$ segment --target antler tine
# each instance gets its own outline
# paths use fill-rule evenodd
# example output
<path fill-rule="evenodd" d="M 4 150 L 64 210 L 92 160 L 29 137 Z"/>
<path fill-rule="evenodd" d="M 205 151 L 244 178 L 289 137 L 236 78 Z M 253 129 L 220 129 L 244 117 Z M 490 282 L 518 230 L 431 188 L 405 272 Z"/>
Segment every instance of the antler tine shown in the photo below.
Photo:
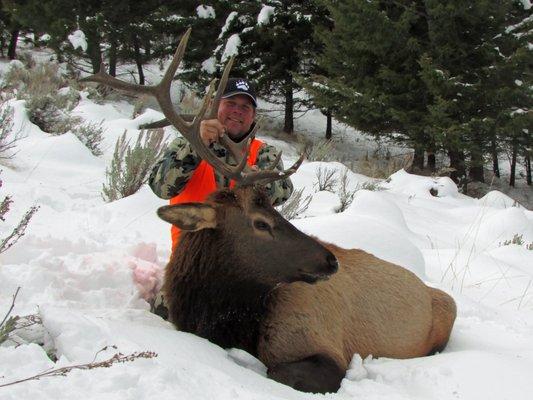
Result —
<path fill-rule="evenodd" d="M 247 154 L 247 151 L 245 152 L 247 145 L 243 145 L 252 141 L 255 137 L 255 135 L 260 125 L 256 122 L 253 128 L 250 133 L 246 136 L 238 143 L 233 142 L 227 135 L 223 135 L 219 140 L 222 146 L 226 148 L 231 154 L 234 159 L 238 161 L 242 158 L 244 154 Z"/>
<path fill-rule="evenodd" d="M 189 39 L 192 29 L 189 27 L 182 37 L 173 58 L 162 79 L 153 89 L 153 94 L 156 98 L 166 119 L 180 131 L 184 137 L 191 141 L 190 137 L 194 135 L 191 134 L 191 128 L 193 124 L 185 122 L 174 109 L 170 95 L 172 81 L 185 53 L 185 49 Z"/>
<path fill-rule="evenodd" d="M 210 111 L 208 115 L 209 119 L 216 119 L 221 98 L 224 91 L 226 87 L 230 72 L 234 62 L 235 56 L 232 56 L 228 62 L 225 67 L 219 83 L 218 85 L 216 94 L 211 105 Z"/>
<path fill-rule="evenodd" d="M 175 52 L 174 56 L 162 79 L 158 85 L 162 90 L 166 89 L 170 89 L 170 86 L 178 68 L 183 58 L 185 51 L 192 29 L 190 26 L 182 37 Z"/>
<path fill-rule="evenodd" d="M 250 186 L 254 184 L 266 185 L 266 184 L 282 179 L 286 179 L 291 175 L 295 173 L 302 163 L 305 158 L 305 153 L 302 153 L 300 157 L 291 167 L 287 169 L 282 171 L 268 170 L 256 171 L 245 174 L 241 180 L 237 182 L 237 186 Z"/>
<path fill-rule="evenodd" d="M 134 94 L 148 94 L 156 98 L 167 120 L 188 138 L 191 124 L 184 121 L 174 109 L 170 96 L 170 88 L 172 80 L 183 57 L 186 45 L 191 33 L 191 27 L 185 33 L 181 39 L 172 61 L 165 73 L 163 79 L 155 86 L 134 84 L 122 81 L 111 76 L 105 72 L 102 64 L 98 73 L 82 79 L 83 82 L 94 82 L 99 83 Z"/>
<path fill-rule="evenodd" d="M 101 62 L 100 69 L 97 73 L 84 78 L 80 79 L 80 82 L 91 82 L 100 83 L 111 87 L 116 89 L 125 91 L 129 93 L 136 94 L 148 94 L 154 96 L 155 94 L 155 87 L 153 86 L 134 84 L 122 81 L 112 76 L 105 72 L 104 62 Z"/>
<path fill-rule="evenodd" d="M 211 101 L 212 93 L 213 95 L 214 89 L 215 79 L 214 79 L 210 82 L 207 93 L 204 97 L 200 108 L 200 109 L 194 118 L 192 125 L 196 127 L 197 126 L 198 126 L 203 119 Z"/>

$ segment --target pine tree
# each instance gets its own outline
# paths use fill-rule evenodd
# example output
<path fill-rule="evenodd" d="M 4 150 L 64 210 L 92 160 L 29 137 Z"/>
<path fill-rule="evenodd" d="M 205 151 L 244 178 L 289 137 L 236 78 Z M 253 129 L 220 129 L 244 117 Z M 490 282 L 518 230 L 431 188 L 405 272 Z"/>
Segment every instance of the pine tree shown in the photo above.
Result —
<path fill-rule="evenodd" d="M 422 168 L 425 149 L 434 151 L 434 144 L 429 134 L 428 105 L 431 100 L 427 89 L 420 78 L 421 68 L 419 61 L 426 48 L 428 40 L 428 29 L 422 1 L 324 1 L 334 21 L 334 29 L 318 31 L 319 36 L 325 45 L 324 54 L 318 63 L 327 73 L 316 86 L 313 94 L 318 102 L 327 107 L 334 104 L 336 110 L 335 114 L 338 119 L 378 138 L 390 138 L 415 148 L 415 165 Z"/>
<path fill-rule="evenodd" d="M 309 74 L 309 61 L 313 50 L 317 45 L 313 35 L 313 27 L 324 20 L 326 13 L 312 1 L 290 1 L 270 0 L 261 2 L 250 0 L 232 3 L 218 37 L 218 45 L 212 56 L 205 61 L 204 68 L 219 72 L 231 55 L 238 55 L 233 71 L 233 76 L 244 76 L 254 82 L 259 95 L 276 104 L 284 105 L 284 131 L 290 133 L 294 130 L 293 111 L 302 101 L 294 95 L 301 89 L 294 78 L 296 74 L 305 75 Z"/>
<path fill-rule="evenodd" d="M 318 32 L 325 44 L 324 56 L 320 60 L 320 65 L 327 71 L 327 77 L 321 79 L 312 92 L 323 105 L 335 105 L 337 118 L 367 133 L 405 143 L 415 150 L 414 166 L 423 167 L 423 150 L 428 151 L 428 163 L 435 151 L 443 151 L 449 156 L 453 179 L 465 186 L 468 178 L 482 181 L 486 155 L 496 152 L 502 141 L 502 129 L 510 114 L 517 115 L 517 109 L 526 110 L 514 123 L 530 121 L 528 102 L 531 84 L 527 84 L 527 65 L 531 66 L 530 52 L 525 52 L 524 42 L 520 45 L 515 37 L 509 43 L 509 22 L 517 13 L 515 0 L 480 0 L 475 2 L 427 0 L 379 1 L 336 1 L 324 0 L 335 22 L 334 30 Z M 522 87 L 512 82 L 524 82 Z M 517 132 L 527 133 L 523 128 Z"/>
<path fill-rule="evenodd" d="M 430 27 L 431 48 L 424 62 L 424 76 L 435 102 L 430 109 L 434 118 L 433 129 L 450 157 L 452 167 L 457 171 L 452 176 L 466 184 L 467 161 L 470 167 L 469 178 L 484 182 L 483 168 L 486 154 L 494 153 L 505 136 L 511 137 L 511 147 L 516 148 L 520 129 L 513 128 L 521 119 L 512 118 L 513 122 L 509 125 L 509 117 L 519 109 L 528 108 L 528 94 L 514 82 L 524 79 L 525 65 L 520 49 L 525 47 L 508 30 L 510 21 L 516 18 L 516 3 L 512 0 L 488 0 L 466 3 L 457 0 L 444 3 L 436 0 L 427 0 L 426 9 L 430 17 Z"/>

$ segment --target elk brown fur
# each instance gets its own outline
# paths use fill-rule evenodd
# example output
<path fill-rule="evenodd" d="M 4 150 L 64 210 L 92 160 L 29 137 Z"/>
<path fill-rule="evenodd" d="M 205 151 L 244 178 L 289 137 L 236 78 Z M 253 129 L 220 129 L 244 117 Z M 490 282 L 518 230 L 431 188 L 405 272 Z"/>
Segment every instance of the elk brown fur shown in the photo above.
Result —
<path fill-rule="evenodd" d="M 163 219 L 180 225 L 180 219 L 190 220 L 192 214 L 205 214 L 205 207 L 215 210 L 216 221 L 209 221 L 211 228 L 185 233 L 166 269 L 164 292 L 169 309 L 170 318 L 180 330 L 194 333 L 226 348 L 241 348 L 256 356 L 267 366 L 269 377 L 303 391 L 324 392 L 337 390 L 353 355 L 400 358 L 425 356 L 444 349 L 450 335 L 456 313 L 454 300 L 442 291 L 427 286 L 412 272 L 357 249 L 347 249 L 321 242 L 298 231 L 272 208 L 261 190 L 249 187 L 218 192 L 205 204 L 161 207 L 159 214 Z M 285 254 L 282 268 L 259 260 L 279 261 L 269 249 Z M 266 233 L 253 227 L 258 219 L 270 225 L 271 233 Z M 276 240 L 291 240 L 288 247 Z M 338 262 L 338 272 L 333 260 L 332 254 Z M 245 251 L 237 251 L 243 245 Z"/>

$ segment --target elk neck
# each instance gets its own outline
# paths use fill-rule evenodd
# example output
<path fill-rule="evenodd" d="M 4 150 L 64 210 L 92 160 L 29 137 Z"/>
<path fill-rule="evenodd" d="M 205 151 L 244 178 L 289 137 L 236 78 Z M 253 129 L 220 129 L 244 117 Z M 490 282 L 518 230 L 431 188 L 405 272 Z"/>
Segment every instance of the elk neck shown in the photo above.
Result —
<path fill-rule="evenodd" d="M 250 279 L 246 274 L 246 268 L 238 264 L 231 256 L 231 249 L 221 244 L 216 231 L 210 230 L 183 234 L 180 243 L 167 267 L 167 291 L 171 291 L 174 304 L 170 317 L 180 330 L 193 333 L 225 348 L 240 348 L 257 357 L 257 345 L 260 327 L 268 312 L 272 288 Z"/>

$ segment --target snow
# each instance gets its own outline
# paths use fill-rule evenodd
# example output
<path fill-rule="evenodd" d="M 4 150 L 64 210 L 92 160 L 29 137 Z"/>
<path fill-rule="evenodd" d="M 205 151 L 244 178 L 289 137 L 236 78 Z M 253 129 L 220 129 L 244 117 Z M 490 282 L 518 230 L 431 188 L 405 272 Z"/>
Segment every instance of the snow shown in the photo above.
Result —
<path fill-rule="evenodd" d="M 209 74 L 214 74 L 216 71 L 216 58 L 213 56 L 203 61 L 201 65 L 202 70 Z"/>
<path fill-rule="evenodd" d="M 236 11 L 232 11 L 228 16 L 226 19 L 224 26 L 221 29 L 221 31 L 218 37 L 218 39 L 221 39 L 227 31 L 229 28 L 234 19 L 238 16 L 238 13 Z"/>
<path fill-rule="evenodd" d="M 530 0 L 520 0 L 525 10 L 529 10 L 531 8 L 532 4 Z"/>
<path fill-rule="evenodd" d="M 196 9 L 197 14 L 199 18 L 208 19 L 213 19 L 217 16 L 216 15 L 215 11 L 212 6 L 199 5 Z"/>
<path fill-rule="evenodd" d="M 238 55 L 238 49 L 241 43 L 240 35 L 236 34 L 232 34 L 228 39 L 222 55 L 221 58 L 221 62 L 223 63 L 229 59 L 230 57 Z"/>
<path fill-rule="evenodd" d="M 79 30 L 77 30 L 70 34 L 68 35 L 68 39 L 74 48 L 75 49 L 80 48 L 84 53 L 87 49 L 87 44 L 86 37 L 83 31 Z"/>
<path fill-rule="evenodd" d="M 427 400 L 530 399 L 533 388 L 533 251 L 526 248 L 533 242 L 533 212 L 517 205 L 503 193 L 492 191 L 479 200 L 463 196 L 449 178 L 422 177 L 400 170 L 378 185 L 378 190 L 360 189 L 373 179 L 348 171 L 349 189 L 357 190 L 352 205 L 338 214 L 339 200 L 337 193 L 316 190 L 317 169 L 327 167 L 342 173 L 346 168 L 340 163 L 305 162 L 293 177 L 294 186 L 313 198 L 307 210 L 292 222 L 298 229 L 345 248 L 360 248 L 411 270 L 430 285 L 448 291 L 458 304 L 458 317 L 448 346 L 441 354 L 409 360 L 361 358 L 355 354 L 338 393 L 323 396 L 301 393 L 268 379 L 263 363 L 240 349 L 223 349 L 195 335 L 177 331 L 171 324 L 149 312 L 149 302 L 160 288 L 170 248 L 169 225 L 158 219 L 154 211 L 167 202 L 158 198 L 145 186 L 132 196 L 110 203 L 103 203 L 100 193 L 117 138 L 127 129 L 129 139 L 139 134 L 139 124 L 162 117 L 152 109 L 131 120 L 132 106 L 125 102 L 96 104 L 84 95 L 72 114 L 90 122 L 102 122 L 105 134 L 102 157 L 94 157 L 74 135 L 51 136 L 42 132 L 28 120 L 24 101 L 13 101 L 15 130 L 23 129 L 15 157 L 2 166 L 0 199 L 9 194 L 15 202 L 0 227 L 0 238 L 6 237 L 31 205 L 40 206 L 20 241 L 0 256 L 0 320 L 7 312 L 17 287 L 21 287 L 14 309 L 14 315 L 39 314 L 44 327 L 20 332 L 12 340 L 0 345 L 0 385 L 53 368 L 104 360 L 118 352 L 155 351 L 158 357 L 87 370 L 73 370 L 65 376 L 49 377 L 0 388 L 0 397 L 7 400 L 24 399 L 141 399 L 156 396 L 160 399 L 286 399 L 422 399 Z M 284 165 L 292 165 L 299 152 L 289 143 L 262 136 L 264 140 L 284 150 Z M 298 122 L 314 129 L 323 123 L 318 114 L 310 113 Z M 522 243 L 506 244 L 519 234 Z M 51 360 L 47 354 L 55 354 L 57 361 Z M 168 136 L 176 134 L 167 128 Z"/>
<path fill-rule="evenodd" d="M 258 15 L 257 20 L 257 25 L 265 25 L 269 24 L 271 18 L 275 11 L 275 8 L 271 6 L 265 5 L 264 4 Z"/>

